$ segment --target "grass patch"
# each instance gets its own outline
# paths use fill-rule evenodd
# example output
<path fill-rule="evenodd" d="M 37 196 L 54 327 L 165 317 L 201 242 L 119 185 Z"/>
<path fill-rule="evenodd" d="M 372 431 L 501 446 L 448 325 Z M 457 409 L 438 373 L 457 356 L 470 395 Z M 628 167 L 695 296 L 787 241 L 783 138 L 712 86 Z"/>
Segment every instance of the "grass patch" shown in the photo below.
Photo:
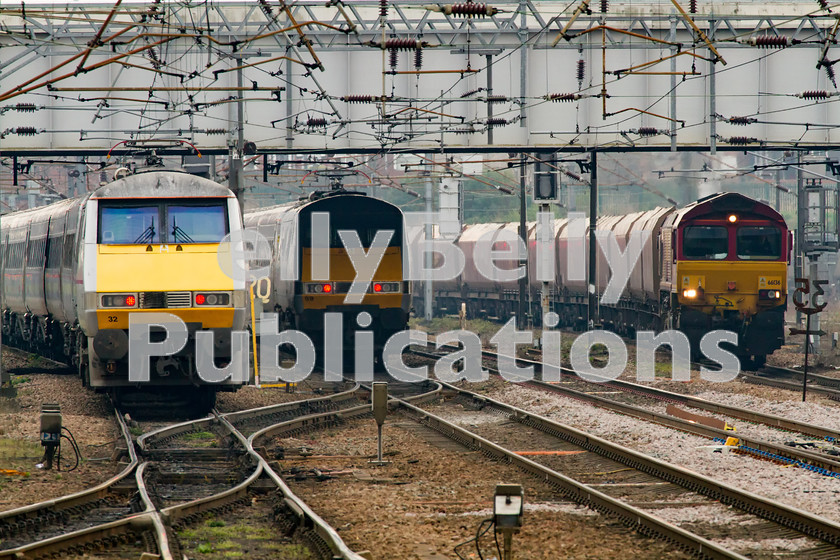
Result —
<path fill-rule="evenodd" d="M 185 439 L 193 441 L 200 440 L 215 439 L 215 435 L 211 432 L 203 431 L 195 432 L 184 435 Z"/>
<path fill-rule="evenodd" d="M 40 365 L 44 363 L 44 359 L 42 356 L 35 354 L 29 354 L 27 360 L 27 364 L 31 366 L 36 366 Z"/>
<path fill-rule="evenodd" d="M 432 334 L 437 334 L 448 331 L 460 329 L 460 319 L 453 317 L 438 317 L 434 318 L 430 321 L 420 318 L 414 318 L 410 319 L 409 324 L 410 328 L 428 332 Z M 501 327 L 502 325 L 481 319 L 468 319 L 466 322 L 466 330 L 476 334 L 486 343 Z"/>
<path fill-rule="evenodd" d="M 240 539 L 259 540 L 276 538 L 278 536 L 266 527 L 255 527 L 245 523 L 239 523 L 231 525 L 226 525 L 223 521 L 211 519 L 206 521 L 204 525 L 196 528 L 186 529 L 182 530 L 178 535 L 186 539 L 191 539 L 199 541 L 208 541 L 220 543 Z"/>
<path fill-rule="evenodd" d="M 182 530 L 178 532 L 178 536 L 184 539 L 195 539 L 197 536 L 197 531 L 194 529 L 188 528 Z"/>
<path fill-rule="evenodd" d="M 214 552 L 214 549 L 212 545 L 208 543 L 200 543 L 196 548 L 196 552 L 203 554 L 208 554 Z"/>
<path fill-rule="evenodd" d="M 19 376 L 13 376 L 11 379 L 11 384 L 13 387 L 27 383 L 31 381 L 31 378 L 27 377 Z"/>
<path fill-rule="evenodd" d="M 672 364 L 670 360 L 666 362 L 655 362 L 654 367 L 654 371 L 655 377 L 672 377 Z"/>
<path fill-rule="evenodd" d="M 43 455 L 43 449 L 39 443 L 26 440 L 13 439 L 7 438 L 0 438 L 0 460 L 39 458 Z"/>
<path fill-rule="evenodd" d="M 190 447 L 197 448 L 210 448 L 219 446 L 215 435 L 212 432 L 202 431 L 200 432 L 195 432 L 184 435 L 184 438 Z"/>

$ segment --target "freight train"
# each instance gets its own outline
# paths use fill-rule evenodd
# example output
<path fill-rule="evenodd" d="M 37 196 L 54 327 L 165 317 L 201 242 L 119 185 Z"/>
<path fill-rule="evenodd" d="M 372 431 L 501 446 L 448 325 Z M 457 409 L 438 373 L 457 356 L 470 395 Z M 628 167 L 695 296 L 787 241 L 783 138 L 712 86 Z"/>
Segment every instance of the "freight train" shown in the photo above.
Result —
<path fill-rule="evenodd" d="M 246 227 L 257 231 L 268 240 L 272 250 L 270 270 L 271 290 L 263 311 L 278 313 L 278 330 L 296 329 L 307 335 L 317 348 L 325 348 L 325 313 L 341 313 L 340 339 L 327 337 L 326 343 L 333 345 L 341 344 L 348 357 L 354 347 L 354 333 L 360 330 L 373 331 L 375 351 L 378 355 L 391 335 L 406 328 L 409 316 L 411 299 L 409 283 L 405 279 L 404 268 L 405 238 L 403 232 L 403 214 L 399 208 L 387 202 L 341 188 L 328 191 L 316 191 L 303 200 L 246 213 L 244 219 Z M 369 284 L 357 302 L 349 301 L 348 295 L 356 275 L 356 270 L 345 246 L 354 231 L 362 248 L 368 253 L 378 231 L 381 237 L 387 231 L 393 232 L 387 240 L 380 238 L 387 246 Z M 370 324 L 360 324 L 358 317 L 363 311 L 369 314 Z"/>
<path fill-rule="evenodd" d="M 220 366 L 231 358 L 230 332 L 245 330 L 247 292 L 244 280 L 234 280 L 220 268 L 218 252 L 225 235 L 242 229 L 239 203 L 231 191 L 215 182 L 182 172 L 155 170 L 125 176 L 83 197 L 65 200 L 35 209 L 4 215 L 0 224 L 2 290 L 0 294 L 3 342 L 76 366 L 84 384 L 100 391 L 110 391 L 120 404 L 175 407 L 201 415 L 213 406 L 217 390 L 236 390 L 242 382 L 205 383 L 195 372 L 195 333 L 206 329 L 214 332 L 214 356 Z M 149 382 L 134 383 L 128 379 L 128 341 L 129 315 L 162 312 L 176 315 L 188 326 L 189 339 L 185 347 L 174 356 L 152 357 Z M 152 341 L 164 334 L 151 331 Z"/>
<path fill-rule="evenodd" d="M 737 193 L 714 194 L 681 208 L 661 208 L 619 216 L 603 216 L 597 220 L 597 231 L 612 231 L 622 252 L 634 234 L 645 231 L 646 237 L 639 259 L 617 304 L 600 306 L 598 311 L 603 327 L 632 337 L 636 330 L 678 329 L 687 335 L 695 352 L 702 336 L 713 329 L 726 329 L 739 334 L 737 353 L 743 363 L 762 366 L 767 356 L 784 344 L 784 314 L 787 304 L 787 271 L 793 239 L 782 216 L 770 206 Z M 504 318 L 516 313 L 518 302 L 518 283 L 496 281 L 481 274 L 475 264 L 476 241 L 487 235 L 493 249 L 506 249 L 518 236 L 518 223 L 466 225 L 455 242 L 465 256 L 466 264 L 458 278 L 433 283 L 435 313 L 456 313 L 464 302 L 469 317 Z M 560 316 L 560 326 L 586 329 L 588 312 L 588 257 L 582 269 L 570 274 L 568 252 L 579 249 L 588 255 L 589 231 L 570 234 L 570 222 L 566 219 L 554 220 L 555 281 L 550 284 L 550 308 Z M 541 283 L 534 280 L 537 260 L 536 223 L 528 223 L 529 308 L 534 317 L 539 317 Z M 598 251 L 596 291 L 600 297 L 609 281 L 610 268 L 602 251 Z M 496 261 L 500 269 L 518 267 L 518 259 Z M 422 297 L 416 297 L 414 306 L 422 313 Z M 422 282 L 416 283 L 416 294 L 423 294 Z M 572 238 L 580 234 L 580 245 Z"/>

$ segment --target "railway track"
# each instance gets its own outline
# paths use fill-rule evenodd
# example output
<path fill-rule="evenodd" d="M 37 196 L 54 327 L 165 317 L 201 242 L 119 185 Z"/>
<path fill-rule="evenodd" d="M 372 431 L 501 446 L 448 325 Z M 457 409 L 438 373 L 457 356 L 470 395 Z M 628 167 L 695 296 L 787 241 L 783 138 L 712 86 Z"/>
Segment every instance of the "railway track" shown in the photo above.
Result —
<path fill-rule="evenodd" d="M 803 372 L 794 369 L 775 366 L 765 366 L 756 372 L 742 372 L 742 377 L 749 382 L 798 392 L 802 391 Z M 808 379 L 807 392 L 823 396 L 835 401 L 840 401 L 840 378 L 835 378 L 818 374 L 808 373 Z"/>
<path fill-rule="evenodd" d="M 840 558 L 840 525 L 809 513 L 747 492 L 728 487 L 725 483 L 703 476 L 612 443 L 595 436 L 491 399 L 485 396 L 442 383 L 448 394 L 470 410 L 448 404 L 441 405 L 441 411 L 460 418 L 458 422 L 445 419 L 429 410 L 398 399 L 397 404 L 406 415 L 471 449 L 479 451 L 490 457 L 514 464 L 533 475 L 550 482 L 562 493 L 576 502 L 620 518 L 626 525 L 648 535 L 664 539 L 701 558 L 790 557 L 789 549 L 772 553 L 762 549 L 761 540 L 802 538 L 796 551 L 796 558 Z M 670 508 L 692 508 L 703 505 L 717 512 L 722 523 L 685 522 L 680 527 L 666 521 L 659 515 Z M 757 546 L 742 553 L 731 550 L 731 539 L 745 541 L 749 537 Z M 523 447 L 552 451 L 532 458 L 521 455 Z M 730 543 L 723 546 L 712 541 Z"/>
<path fill-rule="evenodd" d="M 127 464 L 116 477 L 90 490 L 0 514 L 1 560 L 43 557 L 58 553 L 83 554 L 96 550 L 98 557 L 137 557 L 145 551 L 166 560 L 182 558 L 183 552 L 178 536 L 179 530 L 213 513 L 264 502 L 267 515 L 257 516 L 264 520 L 274 518 L 286 535 L 302 540 L 315 558 L 363 560 L 343 543 L 338 534 L 290 491 L 234 423 L 249 431 L 291 422 L 312 422 L 313 411 L 332 422 L 340 421 L 341 409 L 351 408 L 358 414 L 370 413 L 370 405 L 354 406 L 361 389 L 357 386 L 349 390 L 319 398 L 224 414 L 215 413 L 212 417 L 170 425 L 151 431 L 138 438 L 136 448 L 123 415 L 116 414 L 126 445 Z"/>
<path fill-rule="evenodd" d="M 560 368 L 563 383 L 559 384 L 544 382 L 538 379 L 522 383 L 522 385 L 559 394 L 609 410 L 717 441 L 721 443 L 734 434 L 739 439 L 738 452 L 760 458 L 781 461 L 829 476 L 840 478 L 840 459 L 817 451 L 805 450 L 745 436 L 651 410 L 618 400 L 614 397 L 605 397 L 586 390 L 595 386 L 600 394 L 605 389 L 615 389 L 624 395 L 681 405 L 764 425 L 781 430 L 833 442 L 840 441 L 840 432 L 823 427 L 720 403 L 620 380 L 607 381 L 600 383 L 583 380 L 572 369 Z M 517 359 L 518 365 L 533 366 L 538 378 L 541 373 L 541 363 L 533 360 Z M 412 348 L 412 353 L 425 358 L 436 359 L 441 355 Z M 484 351 L 483 356 L 486 360 L 495 361 L 497 356 L 494 352 Z M 490 367 L 490 372 L 498 375 L 498 371 Z"/>
<path fill-rule="evenodd" d="M 124 450 L 126 461 L 124 467 L 118 474 L 107 481 L 90 489 L 59 498 L 0 513 L 0 537 L 3 549 L 0 553 L 0 559 L 35 558 L 59 553 L 82 554 L 94 549 L 109 551 L 117 557 L 125 557 L 146 552 L 169 559 L 166 549 L 167 538 L 164 526 L 146 492 L 138 468 L 142 461 L 137 454 L 127 424 L 118 410 L 115 414 L 125 446 Z"/>

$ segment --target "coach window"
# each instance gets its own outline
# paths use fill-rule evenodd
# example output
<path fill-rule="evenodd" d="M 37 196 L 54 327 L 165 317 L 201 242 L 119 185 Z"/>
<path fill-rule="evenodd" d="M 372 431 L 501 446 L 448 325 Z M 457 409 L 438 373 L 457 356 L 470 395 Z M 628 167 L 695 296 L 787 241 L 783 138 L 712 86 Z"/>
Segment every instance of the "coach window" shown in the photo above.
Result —
<path fill-rule="evenodd" d="M 720 226 L 687 226 L 683 232 L 683 254 L 685 259 L 702 260 L 721 260 L 726 259 L 728 252 L 728 232 L 726 227 Z"/>
<path fill-rule="evenodd" d="M 159 208 L 156 204 L 152 206 L 101 206 L 99 221 L 99 243 L 106 244 L 136 244 L 159 243 L 161 239 L 159 213 Z"/>
<path fill-rule="evenodd" d="M 739 259 L 744 260 L 776 260 L 781 258 L 782 246 L 782 231 L 775 227 L 761 226 L 746 226 L 738 228 L 736 236 L 737 254 Z"/>

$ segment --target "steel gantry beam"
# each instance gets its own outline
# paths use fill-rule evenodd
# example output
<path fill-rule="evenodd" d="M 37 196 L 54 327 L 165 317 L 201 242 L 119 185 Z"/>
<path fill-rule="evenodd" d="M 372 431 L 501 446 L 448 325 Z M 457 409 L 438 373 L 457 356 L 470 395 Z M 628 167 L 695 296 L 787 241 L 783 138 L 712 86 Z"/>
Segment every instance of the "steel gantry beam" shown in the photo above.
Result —
<path fill-rule="evenodd" d="M 129 138 L 175 135 L 210 148 L 227 149 L 231 136 L 220 131 L 243 128 L 247 138 L 268 150 L 477 147 L 490 139 L 502 145 L 633 149 L 640 146 L 747 146 L 830 144 L 838 140 L 833 52 L 840 20 L 831 10 L 809 0 L 702 4 L 694 14 L 679 2 L 592 2 L 588 0 L 431 3 L 427 0 L 340 0 L 173 2 L 119 1 L 105 3 L 0 3 L 0 138 L 5 150 L 46 148 L 73 149 L 80 140 L 96 150 Z M 241 124 L 229 106 L 244 105 Z M 493 71 L 493 92 L 482 86 Z"/>

